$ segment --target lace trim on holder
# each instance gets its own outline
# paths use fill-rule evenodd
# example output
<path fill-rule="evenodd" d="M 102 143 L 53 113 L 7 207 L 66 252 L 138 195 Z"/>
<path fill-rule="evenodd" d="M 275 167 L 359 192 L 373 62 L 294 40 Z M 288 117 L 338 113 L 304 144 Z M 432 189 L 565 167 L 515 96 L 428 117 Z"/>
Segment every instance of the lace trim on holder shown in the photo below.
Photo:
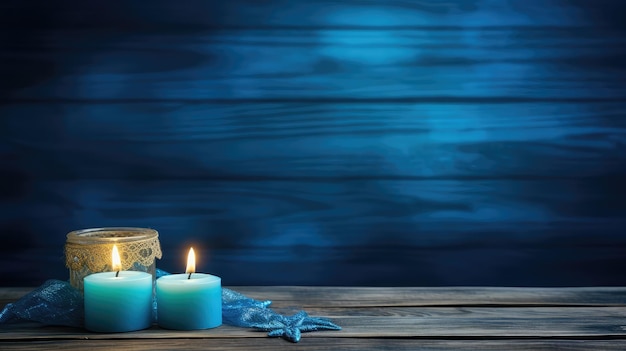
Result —
<path fill-rule="evenodd" d="M 117 245 L 121 257 L 122 265 L 122 270 L 128 270 L 137 263 L 145 267 L 151 266 L 156 258 L 161 259 L 162 253 L 158 237 L 150 238 L 133 241 L 125 241 L 106 243 L 90 244 L 66 243 L 65 247 L 66 261 L 66 265 L 70 270 L 79 271 L 86 267 L 90 272 L 99 272 L 111 270 L 112 250 L 113 244 Z"/>

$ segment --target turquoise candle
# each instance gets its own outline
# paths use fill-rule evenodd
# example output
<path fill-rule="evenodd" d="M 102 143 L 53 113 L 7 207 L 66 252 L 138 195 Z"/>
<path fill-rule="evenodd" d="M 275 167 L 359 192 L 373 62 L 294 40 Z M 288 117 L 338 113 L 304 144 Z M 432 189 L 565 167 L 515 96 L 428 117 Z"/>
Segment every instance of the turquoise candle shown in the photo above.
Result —
<path fill-rule="evenodd" d="M 149 328 L 152 322 L 152 310 L 153 284 L 152 275 L 146 272 L 128 271 L 121 271 L 122 267 L 119 253 L 116 244 L 112 250 L 112 272 L 97 273 L 86 276 L 83 281 L 84 295 L 84 305 L 85 329 L 96 332 L 126 332 Z"/>
<path fill-rule="evenodd" d="M 151 326 L 152 310 L 152 296 L 153 290 L 152 275 L 146 272 L 126 271 L 121 271 L 117 277 L 115 272 L 106 272 L 92 274 L 84 278 L 85 329 L 96 332 L 125 332 L 145 329 Z"/>
<path fill-rule="evenodd" d="M 195 273 L 195 257 L 192 248 L 189 254 L 186 274 L 174 274 L 161 277 L 156 282 L 157 316 L 157 321 L 159 326 L 166 329 L 185 330 L 207 329 L 217 327 L 222 324 L 222 299 L 221 278 L 210 274 Z"/>

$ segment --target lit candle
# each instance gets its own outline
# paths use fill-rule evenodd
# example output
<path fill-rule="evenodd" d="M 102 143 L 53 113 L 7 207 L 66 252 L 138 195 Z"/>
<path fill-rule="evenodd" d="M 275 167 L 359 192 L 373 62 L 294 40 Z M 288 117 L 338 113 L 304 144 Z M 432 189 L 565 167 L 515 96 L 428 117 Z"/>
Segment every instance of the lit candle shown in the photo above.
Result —
<path fill-rule="evenodd" d="M 123 332 L 139 330 L 149 328 L 152 322 L 152 296 L 153 290 L 152 275 L 148 273 L 135 271 L 122 271 L 121 260 L 116 246 L 114 244 L 112 252 L 112 272 L 97 273 L 86 276 L 83 281 L 84 287 L 85 329 L 96 332 Z"/>
<path fill-rule="evenodd" d="M 207 329 L 222 325 L 222 303 L 221 278 L 210 274 L 195 273 L 195 255 L 192 247 L 188 255 L 186 273 L 163 276 L 156 281 L 157 314 L 157 321 L 159 326 L 167 329 L 184 330 Z"/>

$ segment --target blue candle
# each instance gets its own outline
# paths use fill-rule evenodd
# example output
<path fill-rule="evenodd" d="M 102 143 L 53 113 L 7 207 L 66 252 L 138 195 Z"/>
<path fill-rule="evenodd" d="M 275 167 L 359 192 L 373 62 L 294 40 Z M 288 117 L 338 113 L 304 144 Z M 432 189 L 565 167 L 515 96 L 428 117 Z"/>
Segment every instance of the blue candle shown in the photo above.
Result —
<path fill-rule="evenodd" d="M 166 329 L 185 330 L 207 329 L 217 327 L 222 324 L 222 301 L 221 278 L 210 274 L 195 273 L 195 256 L 192 248 L 190 249 L 186 273 L 163 276 L 156 281 L 157 315 L 157 321 L 159 326 Z"/>
<path fill-rule="evenodd" d="M 96 332 L 126 332 L 149 328 L 152 322 L 152 296 L 153 290 L 152 275 L 144 272 L 128 271 L 120 271 L 121 267 L 116 245 L 113 249 L 113 272 L 94 273 L 84 278 L 85 329 Z"/>

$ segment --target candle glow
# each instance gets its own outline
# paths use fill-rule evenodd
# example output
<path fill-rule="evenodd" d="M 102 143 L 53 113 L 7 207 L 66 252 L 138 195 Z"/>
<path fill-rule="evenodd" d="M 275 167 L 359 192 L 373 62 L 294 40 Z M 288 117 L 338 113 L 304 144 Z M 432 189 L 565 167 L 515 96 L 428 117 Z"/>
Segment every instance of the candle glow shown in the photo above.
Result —
<path fill-rule="evenodd" d="M 122 268 L 120 255 L 116 245 L 113 245 L 112 254 L 112 271 L 113 271 L 117 272 L 116 277 L 117 277 Z"/>
<path fill-rule="evenodd" d="M 188 255 L 187 262 L 186 270 L 186 274 L 188 274 L 188 279 L 190 279 L 192 273 L 195 273 L 195 262 L 196 264 L 195 254 L 193 248 L 190 248 Z"/>

